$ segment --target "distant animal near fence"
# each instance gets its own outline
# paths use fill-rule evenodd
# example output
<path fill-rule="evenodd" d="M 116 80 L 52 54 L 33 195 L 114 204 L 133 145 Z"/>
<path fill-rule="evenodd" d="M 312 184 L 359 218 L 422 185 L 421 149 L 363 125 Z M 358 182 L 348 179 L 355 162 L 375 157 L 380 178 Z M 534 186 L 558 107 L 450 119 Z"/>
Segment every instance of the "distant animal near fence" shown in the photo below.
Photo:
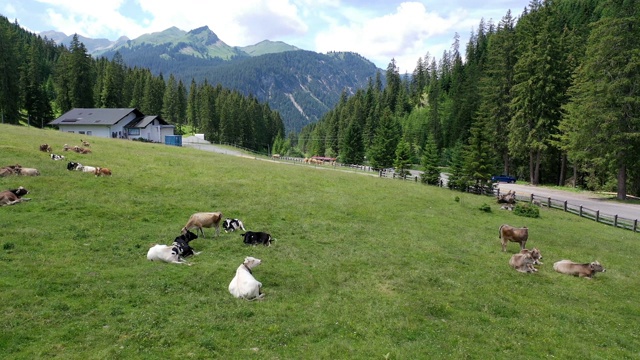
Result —
<path fill-rule="evenodd" d="M 559 200 L 548 197 L 539 196 L 532 193 L 528 196 L 516 196 L 517 201 L 523 201 L 543 207 L 559 209 L 586 218 L 593 220 L 597 222 L 633 231 L 634 232 L 640 232 L 640 229 L 638 225 L 638 219 L 632 219 L 621 217 L 616 214 L 609 214 L 603 213 L 598 210 L 591 209 L 580 205 L 572 204 L 567 200 Z M 500 194 L 499 189 L 497 189 L 497 196 Z"/>

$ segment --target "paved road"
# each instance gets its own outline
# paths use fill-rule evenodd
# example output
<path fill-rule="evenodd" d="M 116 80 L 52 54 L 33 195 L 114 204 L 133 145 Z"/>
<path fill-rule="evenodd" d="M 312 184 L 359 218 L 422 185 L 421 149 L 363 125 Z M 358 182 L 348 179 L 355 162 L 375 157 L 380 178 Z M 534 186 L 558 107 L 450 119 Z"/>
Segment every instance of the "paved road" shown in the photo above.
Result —
<path fill-rule="evenodd" d="M 238 156 L 248 156 L 240 151 L 233 150 L 215 145 L 214 145 L 207 141 L 199 138 L 195 136 L 190 136 L 188 137 L 183 137 L 182 143 L 184 147 L 189 147 L 196 148 L 201 150 L 231 155 Z"/>
<path fill-rule="evenodd" d="M 624 218 L 640 220 L 640 205 L 615 202 L 612 198 L 597 194 L 586 192 L 574 192 L 551 189 L 527 185 L 499 183 L 500 193 L 505 193 L 511 190 L 515 191 L 518 196 L 529 196 L 533 193 L 538 197 L 550 198 L 561 201 L 566 201 L 570 204 L 578 206 L 582 205 L 583 207 L 594 210 L 599 210 L 602 214 L 617 215 Z"/>

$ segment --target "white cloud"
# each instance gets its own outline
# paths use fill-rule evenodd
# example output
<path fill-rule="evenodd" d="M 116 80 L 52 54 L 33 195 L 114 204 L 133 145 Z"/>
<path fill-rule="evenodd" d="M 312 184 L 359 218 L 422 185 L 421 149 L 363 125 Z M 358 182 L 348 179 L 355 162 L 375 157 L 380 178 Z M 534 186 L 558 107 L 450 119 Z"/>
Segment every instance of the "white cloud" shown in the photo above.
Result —
<path fill-rule="evenodd" d="M 180 5 L 176 6 L 174 1 L 140 0 L 141 7 L 147 12 L 151 14 L 153 19 L 147 28 L 159 31 L 174 26 L 187 31 L 202 26 L 207 25 L 227 44 L 240 46 L 249 45 L 268 38 L 274 40 L 285 35 L 302 34 L 307 31 L 306 26 L 299 16 L 297 7 L 288 0 L 251 0 L 215 2 L 203 2 L 199 0 L 181 0 Z"/>
<path fill-rule="evenodd" d="M 436 37 L 444 34 L 452 39 L 454 30 L 463 20 L 466 14 L 463 10 L 443 16 L 433 12 L 429 12 L 423 4 L 418 2 L 404 2 L 399 5 L 393 13 L 382 16 L 359 19 L 346 25 L 333 24 L 327 29 L 319 33 L 316 38 L 316 51 L 322 52 L 333 51 L 354 51 L 377 63 L 389 63 L 393 57 L 403 74 L 405 71 L 412 72 L 419 57 L 425 55 L 427 49 L 432 47 L 431 43 L 438 41 Z M 440 56 L 432 52 L 432 56 Z"/>

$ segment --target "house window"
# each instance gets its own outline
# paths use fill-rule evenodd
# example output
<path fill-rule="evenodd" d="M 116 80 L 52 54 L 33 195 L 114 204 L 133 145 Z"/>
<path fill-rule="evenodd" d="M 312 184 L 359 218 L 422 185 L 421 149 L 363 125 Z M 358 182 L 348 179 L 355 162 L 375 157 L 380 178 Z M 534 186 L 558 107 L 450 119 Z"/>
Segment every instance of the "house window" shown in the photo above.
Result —
<path fill-rule="evenodd" d="M 140 135 L 140 129 L 138 128 L 129 128 L 128 131 L 128 135 Z"/>
<path fill-rule="evenodd" d="M 85 131 L 80 131 L 77 133 L 81 134 L 85 134 Z"/>

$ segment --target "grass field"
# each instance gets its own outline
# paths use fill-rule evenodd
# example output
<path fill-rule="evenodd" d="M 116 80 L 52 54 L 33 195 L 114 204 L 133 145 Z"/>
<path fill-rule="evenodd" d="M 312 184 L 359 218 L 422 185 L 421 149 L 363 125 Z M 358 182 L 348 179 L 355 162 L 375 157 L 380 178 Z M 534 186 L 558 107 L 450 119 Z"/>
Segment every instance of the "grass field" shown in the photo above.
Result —
<path fill-rule="evenodd" d="M 37 146 L 46 142 L 59 154 L 63 144 L 79 145 L 81 135 L 0 124 L 0 167 L 16 163 L 41 170 L 41 177 L 0 177 L 0 190 L 25 186 L 32 201 L 0 208 L 0 314 L 0 357 L 8 359 L 246 359 L 540 359 L 640 359 L 640 272 L 637 259 L 640 252 L 640 235 L 553 210 L 543 209 L 539 219 L 522 218 L 500 209 L 493 199 L 407 182 L 299 165 L 289 165 L 162 145 L 110 139 L 90 138 L 92 155 L 65 153 L 71 161 L 111 168 L 114 176 L 105 178 L 66 170 L 66 162 L 51 161 Z M 249 230 L 270 232 L 277 240 L 272 247 L 246 247 L 237 232 L 212 238 L 213 230 L 190 244 L 202 254 L 192 259 L 192 266 L 148 262 L 146 250 L 155 243 L 170 244 L 194 211 L 222 211 L 226 217 L 241 218 Z M 536 274 L 521 274 L 508 267 L 509 257 L 519 249 L 513 242 L 502 253 L 497 228 L 503 223 L 530 228 L 529 246 L 541 248 L 544 263 Z M 244 256 L 255 256 L 264 262 L 252 272 L 263 285 L 263 301 L 236 300 L 228 293 L 228 285 Z M 562 258 L 581 262 L 600 261 L 608 270 L 589 280 L 554 273 L 551 265 Z M 491 204 L 491 213 L 478 210 L 484 203 Z"/>

